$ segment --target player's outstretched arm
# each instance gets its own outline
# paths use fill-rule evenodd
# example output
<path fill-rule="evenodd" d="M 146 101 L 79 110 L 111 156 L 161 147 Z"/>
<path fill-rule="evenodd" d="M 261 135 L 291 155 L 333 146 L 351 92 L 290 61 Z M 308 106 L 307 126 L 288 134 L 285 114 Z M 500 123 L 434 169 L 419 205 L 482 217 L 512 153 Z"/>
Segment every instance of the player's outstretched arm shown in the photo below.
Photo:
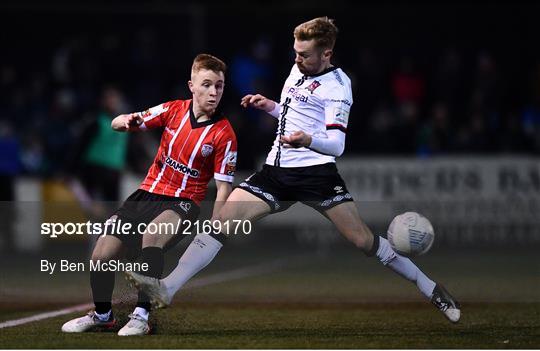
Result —
<path fill-rule="evenodd" d="M 248 94 L 241 99 L 241 106 L 245 108 L 251 107 L 259 109 L 264 111 L 276 118 L 279 116 L 279 112 L 280 106 L 278 103 L 259 94 Z"/>
<path fill-rule="evenodd" d="M 139 127 L 144 121 L 140 114 L 141 113 L 132 113 L 128 114 L 124 114 L 120 115 L 113 119 L 111 123 L 111 128 L 116 131 L 122 132 L 129 131 L 139 130 Z"/>

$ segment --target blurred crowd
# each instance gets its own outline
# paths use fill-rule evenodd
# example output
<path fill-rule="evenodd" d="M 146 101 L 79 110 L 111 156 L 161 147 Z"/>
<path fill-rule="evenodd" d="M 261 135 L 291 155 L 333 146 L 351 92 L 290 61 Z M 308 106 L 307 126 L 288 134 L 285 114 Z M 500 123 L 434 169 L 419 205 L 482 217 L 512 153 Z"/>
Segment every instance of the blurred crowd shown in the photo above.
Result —
<path fill-rule="evenodd" d="M 381 49 L 354 45 L 338 44 L 336 61 L 349 75 L 353 81 L 354 103 L 349 123 L 346 155 L 422 156 L 516 153 L 534 155 L 540 155 L 540 61 L 516 71 L 523 72 L 519 77 L 495 55 L 487 50 L 465 50 L 449 47 L 434 53 L 428 62 L 412 52 L 402 52 L 396 57 Z M 109 137 L 96 131 L 96 122 L 101 118 L 111 118 L 121 113 L 139 111 L 171 99 L 190 97 L 186 82 L 189 78 L 190 63 L 194 55 L 177 43 L 169 43 L 167 35 L 154 28 L 143 28 L 133 32 L 67 36 L 42 52 L 38 63 L 18 58 L 27 55 L 24 51 L 11 53 L 0 64 L 0 171 L 2 175 L 26 174 L 46 177 L 75 173 L 91 162 L 88 149 L 93 142 L 110 142 Z M 275 120 L 258 112 L 239 109 L 239 98 L 247 93 L 260 92 L 276 100 L 293 61 L 290 42 L 262 35 L 240 45 L 227 47 L 229 51 L 207 50 L 225 59 L 229 67 L 226 90 L 221 107 L 230 118 L 236 130 L 240 144 L 239 169 L 252 169 L 266 153 L 275 134 Z M 136 135 L 116 144 L 125 151 L 119 151 L 113 167 L 144 173 L 153 158 L 160 132 L 144 136 Z M 161 48 L 170 45 L 165 55 Z"/>
<path fill-rule="evenodd" d="M 385 66 L 385 59 L 370 49 L 360 49 L 356 65 L 350 66 L 355 85 L 356 110 L 354 115 L 363 121 L 362 128 L 364 139 L 351 147 L 357 152 L 368 153 L 416 155 L 421 156 L 487 154 L 517 153 L 538 155 L 540 151 L 540 60 L 527 71 L 525 77 L 513 77 L 503 76 L 510 71 L 501 64 L 493 54 L 483 50 L 473 53 L 464 53 L 452 47 L 441 51 L 434 61 L 420 66 L 411 55 L 405 54 L 397 59 L 394 67 Z"/>

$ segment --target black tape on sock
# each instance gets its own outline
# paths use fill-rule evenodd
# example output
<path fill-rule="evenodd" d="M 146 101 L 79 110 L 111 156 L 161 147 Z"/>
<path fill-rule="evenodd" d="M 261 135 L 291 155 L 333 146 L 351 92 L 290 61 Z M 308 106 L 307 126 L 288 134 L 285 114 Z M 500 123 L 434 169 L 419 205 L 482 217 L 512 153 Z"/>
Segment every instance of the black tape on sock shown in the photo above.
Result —
<path fill-rule="evenodd" d="M 219 234 L 213 234 L 212 236 L 215 240 L 219 241 L 223 246 L 225 243 L 228 239 L 227 235 L 226 235 L 222 233 L 217 233 Z"/>
<path fill-rule="evenodd" d="M 374 235 L 374 238 L 372 248 L 365 254 L 369 257 L 375 256 L 379 248 L 380 242 L 380 238 L 378 235 Z"/>

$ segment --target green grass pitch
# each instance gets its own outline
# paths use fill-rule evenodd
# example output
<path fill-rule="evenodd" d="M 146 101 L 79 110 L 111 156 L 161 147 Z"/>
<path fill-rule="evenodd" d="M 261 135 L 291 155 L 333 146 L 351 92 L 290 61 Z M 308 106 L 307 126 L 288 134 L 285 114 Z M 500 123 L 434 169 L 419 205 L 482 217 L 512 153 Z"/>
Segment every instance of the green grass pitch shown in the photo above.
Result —
<path fill-rule="evenodd" d="M 515 348 L 540 348 L 540 288 L 538 259 L 535 251 L 524 251 L 518 255 L 501 252 L 461 252 L 458 258 L 454 253 L 433 253 L 417 260 L 420 267 L 445 284 L 463 303 L 462 320 L 454 325 L 447 321 L 442 314 L 420 296 L 413 285 L 403 281 L 376 262 L 351 249 L 344 249 L 339 252 L 304 256 L 300 259 L 286 253 L 269 252 L 238 257 L 233 250 L 221 256 L 201 274 L 202 278 L 232 269 L 262 263 L 281 255 L 288 262 L 271 272 L 196 288 L 188 288 L 178 294 L 170 308 L 152 313 L 153 335 L 139 337 L 119 337 L 113 332 L 95 332 L 73 335 L 60 332 L 61 325 L 67 320 L 83 314 L 76 313 L 0 330 L 0 345 L 4 348 L 219 348 L 311 348 L 361 349 L 366 348 L 466 348 L 492 349 Z M 90 301 L 86 275 L 67 275 L 60 281 L 37 281 L 42 286 L 41 292 L 31 288 L 37 282 L 18 279 L 25 274 L 5 274 L 3 281 L 15 284 L 22 293 L 16 296 L 7 288 L 3 289 L 0 302 L 0 322 Z M 121 279 L 115 297 L 129 296 L 114 308 L 116 316 L 122 324 L 131 310 L 134 293 Z"/>

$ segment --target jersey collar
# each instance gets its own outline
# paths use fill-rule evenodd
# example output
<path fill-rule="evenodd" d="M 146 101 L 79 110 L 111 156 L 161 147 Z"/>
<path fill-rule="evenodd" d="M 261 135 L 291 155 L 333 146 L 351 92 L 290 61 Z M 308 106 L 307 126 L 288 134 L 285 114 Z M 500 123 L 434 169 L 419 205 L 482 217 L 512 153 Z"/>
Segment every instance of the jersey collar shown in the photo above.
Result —
<path fill-rule="evenodd" d="M 332 66 L 316 74 L 312 75 L 305 75 L 306 78 L 309 78 L 318 77 L 333 71 L 339 68 L 336 66 Z"/>
<path fill-rule="evenodd" d="M 192 129 L 194 129 L 210 125 L 224 118 L 224 116 L 219 109 L 215 111 L 214 115 L 208 120 L 202 122 L 198 122 L 195 117 L 195 115 L 193 111 L 193 101 L 191 101 L 190 104 L 189 108 L 190 118 L 190 122 Z"/>

